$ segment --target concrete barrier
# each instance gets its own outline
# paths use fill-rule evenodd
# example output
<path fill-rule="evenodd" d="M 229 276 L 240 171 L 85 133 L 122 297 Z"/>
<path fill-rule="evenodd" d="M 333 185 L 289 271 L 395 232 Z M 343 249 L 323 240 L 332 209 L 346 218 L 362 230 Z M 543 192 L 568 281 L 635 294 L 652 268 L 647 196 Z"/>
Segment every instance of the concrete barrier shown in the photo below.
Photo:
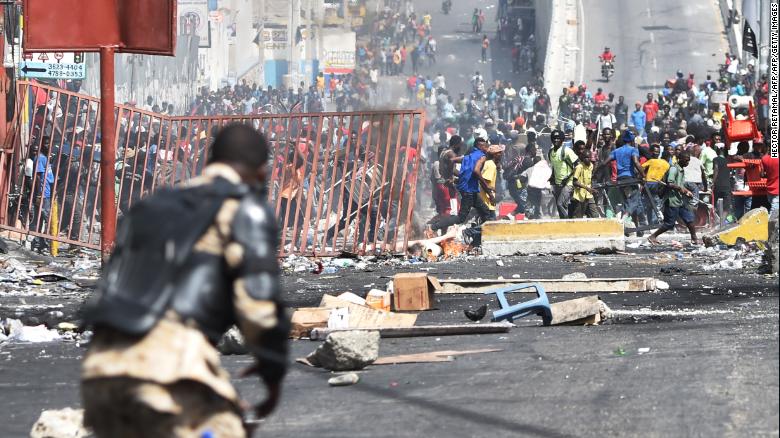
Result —
<path fill-rule="evenodd" d="M 508 221 L 500 221 L 488 222 L 482 225 L 482 250 L 484 255 L 510 255 L 584 253 L 591 252 L 612 252 L 625 249 L 624 225 L 618 220 L 598 218 L 592 219 L 545 220 L 512 222 Z"/>
<path fill-rule="evenodd" d="M 761 207 L 749 211 L 735 224 L 722 231 L 718 232 L 715 236 L 719 241 L 727 245 L 735 245 L 741 239 L 747 242 L 758 241 L 767 241 L 769 238 L 769 216 L 768 212 L 765 208 Z"/>
<path fill-rule="evenodd" d="M 731 22 L 731 10 L 735 8 L 734 0 L 718 0 L 718 3 L 721 14 L 723 28 L 725 29 L 731 53 L 737 55 L 739 60 L 742 61 L 742 30 L 740 26 L 742 20 L 738 20 L 735 24 Z M 720 63 L 724 62 L 721 58 Z"/>
<path fill-rule="evenodd" d="M 537 20 L 550 20 L 537 23 L 537 28 L 547 31 L 546 38 L 544 61 L 544 83 L 550 96 L 558 96 L 562 88 L 568 86 L 569 80 L 579 84 L 582 79 L 581 64 L 582 48 L 581 21 L 584 17 L 580 17 L 581 0 L 536 0 Z M 558 98 L 552 98 L 552 113 L 557 114 Z"/>

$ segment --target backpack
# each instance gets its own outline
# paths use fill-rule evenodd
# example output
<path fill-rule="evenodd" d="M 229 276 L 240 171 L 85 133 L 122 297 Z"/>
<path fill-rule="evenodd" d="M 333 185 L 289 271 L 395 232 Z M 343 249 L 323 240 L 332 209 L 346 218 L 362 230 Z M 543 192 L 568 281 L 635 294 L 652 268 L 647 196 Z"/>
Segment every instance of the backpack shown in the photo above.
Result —
<path fill-rule="evenodd" d="M 84 321 L 86 326 L 104 324 L 112 326 L 136 327 L 141 335 L 157 320 L 146 316 L 149 311 L 156 315 L 162 315 L 169 304 L 175 290 L 174 283 L 182 268 L 191 259 L 193 247 L 211 225 L 226 199 L 243 197 L 250 192 L 246 185 L 235 185 L 218 178 L 213 184 L 177 189 L 162 189 L 136 203 L 118 222 L 115 248 L 106 266 L 98 286 L 98 299 L 86 306 Z M 111 303 L 118 302 L 127 304 L 121 313 L 106 314 L 103 310 Z"/>

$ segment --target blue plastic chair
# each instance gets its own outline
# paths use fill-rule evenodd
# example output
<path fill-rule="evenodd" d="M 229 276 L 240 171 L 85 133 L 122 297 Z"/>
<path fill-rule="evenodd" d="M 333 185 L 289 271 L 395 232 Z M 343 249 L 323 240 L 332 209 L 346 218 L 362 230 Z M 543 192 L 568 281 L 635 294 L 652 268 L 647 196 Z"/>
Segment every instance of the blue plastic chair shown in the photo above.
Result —
<path fill-rule="evenodd" d="M 495 294 L 502 309 L 493 312 L 492 322 L 507 320 L 512 323 L 516 318 L 520 318 L 534 314 L 541 316 L 545 326 L 550 325 L 552 318 L 552 314 L 549 300 L 542 285 L 537 283 L 530 283 L 526 284 L 520 284 L 501 287 L 487 291 L 485 294 Z M 515 304 L 510 304 L 504 294 L 529 288 L 534 288 L 538 298 Z"/>

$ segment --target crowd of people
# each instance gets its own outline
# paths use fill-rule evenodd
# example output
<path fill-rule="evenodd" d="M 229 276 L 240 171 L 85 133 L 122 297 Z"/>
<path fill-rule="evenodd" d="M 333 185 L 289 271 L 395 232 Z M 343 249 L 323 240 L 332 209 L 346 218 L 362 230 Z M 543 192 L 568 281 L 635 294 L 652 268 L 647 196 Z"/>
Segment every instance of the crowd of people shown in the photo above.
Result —
<path fill-rule="evenodd" d="M 311 86 L 282 89 L 243 82 L 216 90 L 202 89 L 186 113 L 193 117 L 358 110 L 370 107 L 381 75 L 405 83 L 408 106 L 426 109 L 427 122 L 422 144 L 401 145 L 408 151 L 419 151 L 406 165 L 421 158 L 418 203 L 430 192 L 437 214 L 428 222 L 432 234 L 475 217 L 480 221 L 523 214 L 526 219 L 619 216 L 631 221 L 637 231 L 671 229 L 679 217 L 687 226 L 696 222 L 695 211 L 722 200 L 722 221 L 734 221 L 764 200 L 731 194 L 748 188 L 747 181 L 768 177 L 768 208 L 777 210 L 777 160 L 769 160 L 762 142 L 734 142 L 727 149 L 724 134 L 724 96 L 751 96 L 755 102 L 758 127 L 767 132 L 768 88 L 766 76 L 755 82 L 751 65 L 741 69 L 735 56 L 727 56 L 716 80 L 709 75 L 701 81 L 680 71 L 659 90 L 632 104 L 599 86 L 595 91 L 573 81 L 560 92 L 556 113 L 533 56 L 533 33 L 523 31 L 522 22 L 499 12 L 497 41 L 509 46 L 513 73 L 531 72 L 532 79 L 516 86 L 510 80 L 487 82 L 478 69 L 469 79 L 470 90 L 451 92 L 445 74 L 421 74 L 436 65 L 437 42 L 431 31 L 434 24 L 431 13 L 416 14 L 408 1 L 398 1 L 398 7 L 386 7 L 371 25 L 370 37 L 356 48 L 356 69 L 350 75 L 317 75 Z M 38 103 L 25 173 L 20 218 L 38 232 L 46 230 L 52 198 L 59 198 L 66 216 L 74 218 L 62 227 L 72 240 L 79 240 L 81 229 L 99 218 L 99 211 L 89 218 L 99 199 L 96 190 L 100 149 L 94 108 L 70 109 L 53 114 L 51 101 Z M 153 187 L 154 181 L 178 183 L 200 173 L 213 135 L 203 124 L 162 120 L 136 112 L 120 118 L 116 179 L 120 212 Z M 322 196 L 304 177 L 314 170 L 323 186 L 335 168 L 352 167 L 346 161 L 375 162 L 367 149 L 328 163 L 310 153 L 317 138 L 335 148 L 344 148 L 344 138 L 357 138 L 356 143 L 367 143 L 364 129 L 350 132 L 345 126 L 321 126 L 309 119 L 307 127 L 255 125 L 267 134 L 280 168 L 285 169 L 276 189 L 285 223 L 303 225 L 295 213 L 302 198 Z M 342 206 L 359 212 L 373 240 L 378 215 L 400 206 L 379 199 L 370 212 L 363 203 Z M 491 41 L 483 32 L 484 12 L 474 9 L 471 30 L 482 39 L 482 61 L 486 61 Z M 140 109 L 163 115 L 174 115 L 175 105 L 148 97 Z M 761 159 L 765 175 L 756 175 L 753 167 L 730 169 L 727 164 Z M 297 144 L 285 158 L 280 152 L 288 141 Z M 498 215 L 500 201 L 510 202 L 511 210 Z M 748 118 L 747 108 L 734 109 L 737 118 Z M 77 128 L 85 117 L 87 129 Z M 35 248 L 43 245 L 43 239 L 36 239 Z M 330 239 L 337 230 L 327 230 Z"/>
<path fill-rule="evenodd" d="M 620 216 L 631 222 L 640 236 L 644 230 L 657 229 L 649 239 L 654 244 L 658 235 L 675 227 L 678 221 L 687 226 L 693 241 L 697 242 L 694 225 L 702 222 L 695 214 L 713 217 L 714 206 L 722 205 L 719 221 L 732 222 L 759 205 L 765 205 L 773 215 L 778 209 L 778 161 L 768 156 L 765 144 L 759 138 L 725 144 L 725 96 L 752 96 L 757 111 L 755 121 L 766 139 L 767 89 L 766 76 L 755 82 L 752 68 L 734 69 L 735 57 L 726 58 L 732 63 L 724 67 L 717 81 L 708 76 L 703 82 L 679 72 L 659 90 L 630 107 L 624 97 L 572 82 L 560 93 L 557 120 L 548 119 L 551 113 L 547 91 L 528 83 L 517 92 L 508 81 L 484 90 L 478 71 L 472 80 L 473 93 L 468 100 L 463 93 L 455 106 L 450 98 L 437 108 L 437 119 L 430 129 L 430 178 L 436 215 L 428 222 L 432 233 L 476 217 L 478 222 L 498 217 L 495 200 L 511 200 L 515 208 L 504 218 L 523 213 L 528 220 L 547 215 L 562 218 Z M 767 197 L 746 195 L 749 181 L 767 178 Z M 747 103 L 731 109 L 736 120 L 751 120 Z M 751 162 L 746 166 L 728 164 Z"/>

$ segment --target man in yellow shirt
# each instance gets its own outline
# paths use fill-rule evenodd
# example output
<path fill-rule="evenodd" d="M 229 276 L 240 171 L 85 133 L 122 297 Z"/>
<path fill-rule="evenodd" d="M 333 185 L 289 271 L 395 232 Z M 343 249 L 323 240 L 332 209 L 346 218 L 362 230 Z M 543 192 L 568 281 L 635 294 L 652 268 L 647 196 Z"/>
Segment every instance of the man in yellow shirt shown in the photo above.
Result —
<path fill-rule="evenodd" d="M 570 217 L 582 217 L 584 213 L 589 218 L 600 217 L 600 213 L 594 198 L 595 191 L 592 187 L 592 179 L 594 167 L 590 159 L 589 153 L 583 152 L 579 157 L 579 161 L 574 170 L 572 179 L 574 188 L 572 198 L 572 205 Z"/>
<path fill-rule="evenodd" d="M 661 205 L 660 191 L 664 178 L 670 167 L 669 161 L 660 158 L 660 144 L 653 144 L 651 147 L 652 158 L 641 165 L 645 169 L 646 179 L 646 187 L 653 199 L 656 208 L 654 210 L 649 202 L 645 202 L 647 209 L 647 216 L 653 223 L 659 218 L 658 211 Z"/>
<path fill-rule="evenodd" d="M 498 163 L 500 163 L 505 147 L 504 145 L 491 145 L 487 151 L 487 159 L 486 159 L 482 169 L 482 178 L 487 182 L 487 187 L 481 186 L 480 196 L 492 213 L 494 219 L 496 214 L 495 191 L 498 169 Z M 489 190 L 493 196 L 492 197 L 488 195 L 487 190 Z"/>

